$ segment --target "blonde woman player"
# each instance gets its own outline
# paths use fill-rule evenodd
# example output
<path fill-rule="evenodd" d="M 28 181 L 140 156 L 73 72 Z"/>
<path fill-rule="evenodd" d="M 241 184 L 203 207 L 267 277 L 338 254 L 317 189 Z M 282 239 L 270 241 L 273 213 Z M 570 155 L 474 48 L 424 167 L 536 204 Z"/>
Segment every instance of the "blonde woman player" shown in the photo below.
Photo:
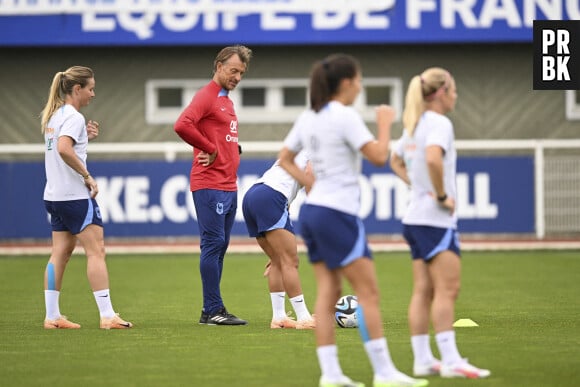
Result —
<path fill-rule="evenodd" d="M 405 238 L 409 244 L 413 261 L 413 292 L 408 311 L 412 348 L 414 356 L 414 374 L 418 376 L 437 375 L 448 378 L 484 378 L 490 375 L 490 370 L 476 368 L 461 357 L 457 348 L 453 326 L 455 301 L 460 289 L 460 250 L 455 209 L 456 203 L 456 155 L 453 125 L 445 115 L 454 109 L 457 97 L 455 80 L 447 70 L 433 66 L 412 78 L 408 88 L 403 116 L 404 132 L 391 157 L 391 169 L 411 187 L 411 199 L 403 221 Z M 442 361 L 437 360 L 431 352 L 429 333 L 429 318 L 431 314 L 435 333 L 435 338 Z"/>
<path fill-rule="evenodd" d="M 256 182 L 244 195 L 242 206 L 244 218 L 249 235 L 256 238 L 259 245 L 269 258 L 269 262 L 266 272 L 273 314 L 270 326 L 273 329 L 281 328 L 314 329 L 316 325 L 315 321 L 309 311 L 303 294 L 298 270 L 299 260 L 295 235 L 289 212 L 289 207 L 296 197 L 301 187 L 276 161 Z M 289 318 L 284 307 L 287 294 L 296 316 L 296 320 Z M 297 156 L 296 161 L 303 169 L 307 168 L 308 160 L 307 153 L 303 152 Z"/>
<path fill-rule="evenodd" d="M 84 249 L 87 259 L 87 274 L 100 314 L 100 329 L 124 329 L 133 327 L 132 323 L 123 320 L 115 312 L 111 302 L 108 273 L 106 265 L 103 226 L 99 208 L 95 199 L 99 189 L 96 182 L 89 172 L 86 163 L 88 141 L 98 136 L 99 124 L 91 120 L 87 125 L 80 109 L 88 105 L 94 96 L 95 80 L 93 72 L 89 67 L 73 66 L 63 72 L 59 72 L 54 76 L 46 105 L 41 115 L 41 128 L 45 141 L 45 167 L 47 180 L 44 192 L 44 202 L 51 219 L 52 237 L 52 252 L 45 271 L 45 297 L 46 315 L 43 328 L 50 329 L 79 329 L 80 325 L 69 320 L 60 313 L 59 298 L 65 269 L 78 240 Z"/>
<path fill-rule="evenodd" d="M 372 163 L 379 166 L 386 165 L 388 158 L 391 123 L 394 117 L 394 110 L 384 104 L 377 109 L 378 140 L 373 136 L 358 113 L 351 106 L 361 90 L 362 74 L 358 61 L 350 55 L 336 54 L 314 63 L 310 80 L 310 108 L 300 115 L 284 142 L 284 146 L 279 155 L 280 165 L 302 185 L 311 188 L 299 215 L 301 234 L 306 244 L 310 261 L 313 265 L 317 286 L 315 312 L 317 325 L 315 331 L 318 359 L 321 371 L 319 387 L 353 386 L 360 387 L 363 383 L 353 381 L 343 373 L 339 361 L 336 341 L 334 316 L 335 304 L 342 292 L 342 277 L 346 278 L 357 296 L 360 308 L 357 312 L 361 337 L 373 371 L 373 383 L 375 387 L 426 386 L 429 381 L 422 379 L 414 379 L 398 371 L 391 358 L 385 336 L 379 307 L 380 299 L 375 269 L 362 221 L 358 216 L 360 204 L 360 190 L 359 181 L 363 155 Z M 295 162 L 296 155 L 304 149 L 310 156 L 314 177 L 307 175 Z"/>

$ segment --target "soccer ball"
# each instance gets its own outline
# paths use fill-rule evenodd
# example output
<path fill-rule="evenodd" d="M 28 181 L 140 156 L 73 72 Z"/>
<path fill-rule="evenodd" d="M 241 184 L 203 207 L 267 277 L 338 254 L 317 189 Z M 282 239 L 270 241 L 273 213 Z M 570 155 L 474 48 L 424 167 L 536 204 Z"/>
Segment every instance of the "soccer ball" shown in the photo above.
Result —
<path fill-rule="evenodd" d="M 339 327 L 344 328 L 354 328 L 358 327 L 358 322 L 357 318 L 356 311 L 358 304 L 357 297 L 353 295 L 347 295 L 340 297 L 335 306 L 335 319 Z"/>

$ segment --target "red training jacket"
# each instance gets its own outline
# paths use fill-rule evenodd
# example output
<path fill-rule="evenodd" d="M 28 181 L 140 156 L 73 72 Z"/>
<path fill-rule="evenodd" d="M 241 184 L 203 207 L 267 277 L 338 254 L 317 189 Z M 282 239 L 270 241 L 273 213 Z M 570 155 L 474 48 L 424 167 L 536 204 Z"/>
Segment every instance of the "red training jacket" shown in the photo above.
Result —
<path fill-rule="evenodd" d="M 227 91 L 223 89 L 213 80 L 197 92 L 188 106 L 182 113 L 174 125 L 174 129 L 181 138 L 193 147 L 193 159 L 190 177 L 190 188 L 192 192 L 201 189 L 213 189 L 225 191 L 237 191 L 237 172 L 240 161 L 238 146 L 238 122 L 232 101 L 228 98 Z M 196 156 L 201 151 L 212 153 L 217 150 L 217 156 L 214 162 L 208 166 L 204 166 L 198 163 Z"/>

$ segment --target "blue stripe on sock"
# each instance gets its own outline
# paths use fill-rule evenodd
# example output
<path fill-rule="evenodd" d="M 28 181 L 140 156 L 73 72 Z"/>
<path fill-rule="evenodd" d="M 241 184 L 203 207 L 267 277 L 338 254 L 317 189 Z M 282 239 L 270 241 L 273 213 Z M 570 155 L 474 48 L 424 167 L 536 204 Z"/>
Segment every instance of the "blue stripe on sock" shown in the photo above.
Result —
<path fill-rule="evenodd" d="M 364 317 L 363 309 L 361 305 L 359 304 L 356 309 L 356 313 L 358 324 L 359 333 L 363 342 L 365 343 L 369 341 L 371 339 L 370 338 Z"/>
<path fill-rule="evenodd" d="M 52 263 L 48 263 L 47 266 L 47 290 L 56 290 L 55 279 L 55 275 L 54 266 Z"/>

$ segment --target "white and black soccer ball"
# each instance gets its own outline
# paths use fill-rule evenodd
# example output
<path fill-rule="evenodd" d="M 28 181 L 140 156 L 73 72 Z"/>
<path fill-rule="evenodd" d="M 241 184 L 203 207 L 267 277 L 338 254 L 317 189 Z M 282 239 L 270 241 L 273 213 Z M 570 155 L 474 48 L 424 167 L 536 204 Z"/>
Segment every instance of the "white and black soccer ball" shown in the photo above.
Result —
<path fill-rule="evenodd" d="M 356 296 L 352 295 L 346 295 L 341 297 L 340 297 L 335 306 L 335 319 L 339 327 L 344 328 L 354 328 L 358 327 L 358 322 L 357 318 L 356 311 L 358 305 L 358 301 Z"/>

